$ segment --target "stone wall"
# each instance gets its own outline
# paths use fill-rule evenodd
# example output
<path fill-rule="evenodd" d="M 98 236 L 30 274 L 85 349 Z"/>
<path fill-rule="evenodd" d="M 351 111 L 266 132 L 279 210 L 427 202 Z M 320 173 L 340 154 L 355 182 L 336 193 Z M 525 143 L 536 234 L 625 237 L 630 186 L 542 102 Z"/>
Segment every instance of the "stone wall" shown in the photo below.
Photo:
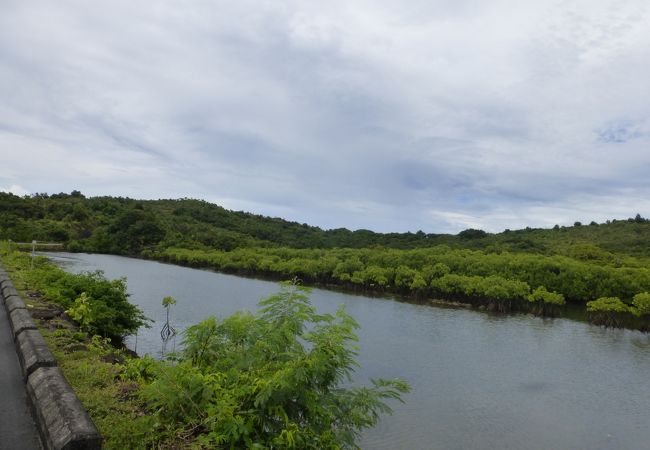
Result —
<path fill-rule="evenodd" d="M 13 285 L 6 271 L 0 265 L 0 286 L 2 303 L 7 312 L 28 395 L 43 444 L 47 450 L 90 450 L 101 449 L 102 438 L 87 412 L 57 366 L 57 363 L 32 318 L 27 307 Z"/>

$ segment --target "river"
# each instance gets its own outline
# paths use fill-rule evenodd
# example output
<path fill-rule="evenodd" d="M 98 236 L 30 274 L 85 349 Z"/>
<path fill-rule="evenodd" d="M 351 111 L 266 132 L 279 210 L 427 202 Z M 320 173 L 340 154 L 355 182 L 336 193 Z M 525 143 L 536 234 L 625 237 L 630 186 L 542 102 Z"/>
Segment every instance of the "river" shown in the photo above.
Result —
<path fill-rule="evenodd" d="M 411 384 L 412 392 L 404 396 L 405 404 L 393 403 L 394 414 L 383 419 L 377 427 L 364 432 L 360 445 L 365 449 L 590 449 L 650 449 L 650 336 L 636 331 L 605 329 L 566 319 L 543 319 L 525 315 L 493 315 L 472 310 L 435 307 L 314 289 L 311 296 L 312 303 L 322 312 L 334 312 L 340 303 L 359 323 L 360 368 L 355 372 L 354 382 L 362 384 L 371 378 L 403 378 Z M 108 255 L 48 253 L 62 267 L 71 272 L 103 270 L 108 278 L 127 277 L 130 300 L 155 321 L 152 328 L 140 332 L 137 342 L 137 353 L 159 355 L 162 349 L 159 333 L 165 318 L 162 297 L 172 295 L 178 302 L 171 311 L 171 323 L 180 331 L 210 315 L 225 316 L 241 309 L 255 310 L 257 302 L 278 290 L 276 283 L 159 263 Z M 126 343 L 133 349 L 136 344 L 131 337 Z"/>

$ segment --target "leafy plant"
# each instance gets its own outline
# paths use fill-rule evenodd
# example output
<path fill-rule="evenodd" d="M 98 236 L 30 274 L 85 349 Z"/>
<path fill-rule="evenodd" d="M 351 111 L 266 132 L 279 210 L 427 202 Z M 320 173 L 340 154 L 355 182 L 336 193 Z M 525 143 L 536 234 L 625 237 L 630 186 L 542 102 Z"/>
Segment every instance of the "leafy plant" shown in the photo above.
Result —
<path fill-rule="evenodd" d="M 590 321 L 599 325 L 618 327 L 622 326 L 622 321 L 625 315 L 634 311 L 629 306 L 616 297 L 603 297 L 587 303 L 587 310 L 589 314 Z"/>
<path fill-rule="evenodd" d="M 635 308 L 635 314 L 639 316 L 650 315 L 650 293 L 646 292 L 638 294 L 634 296 L 632 303 Z"/>
<path fill-rule="evenodd" d="M 83 331 L 89 331 L 93 320 L 91 316 L 91 309 L 89 303 L 89 298 L 86 293 L 87 292 L 82 292 L 80 296 L 76 298 L 74 304 L 70 309 L 66 310 L 66 312 L 70 317 L 73 320 L 78 323 Z"/>
<path fill-rule="evenodd" d="M 361 430 L 376 424 L 381 414 L 391 411 L 385 400 L 392 399 L 401 401 L 401 395 L 410 389 L 402 380 L 372 380 L 372 387 L 344 387 L 350 380 L 357 353 L 355 345 L 357 323 L 341 308 L 334 314 L 318 314 L 308 300 L 309 289 L 284 282 L 279 293 L 260 302 L 260 308 L 256 314 L 242 312 L 221 320 L 211 317 L 185 331 L 184 348 L 176 363 L 160 363 L 155 380 L 145 390 L 145 397 L 164 425 L 196 432 L 196 442 L 205 447 L 254 448 L 353 448 Z"/>
<path fill-rule="evenodd" d="M 155 377 L 157 365 L 157 361 L 153 359 L 150 355 L 144 355 L 144 357 L 128 359 L 125 364 L 122 372 L 119 377 L 123 380 L 140 381 L 149 382 Z"/>
<path fill-rule="evenodd" d="M 47 300 L 54 302 L 67 310 L 73 319 L 79 323 L 86 332 L 109 338 L 118 346 L 121 342 L 124 336 L 135 333 L 140 326 L 148 326 L 149 320 L 138 307 L 129 302 L 125 279 L 107 280 L 101 271 L 74 274 L 66 273 L 43 257 L 35 257 L 33 270 L 28 254 L 10 249 L 6 246 L 1 246 L 2 260 L 14 267 L 13 277 L 15 282 L 41 292 Z"/>
<path fill-rule="evenodd" d="M 533 312 L 536 314 L 548 316 L 552 316 L 557 314 L 557 307 L 564 305 L 566 303 L 563 295 L 555 292 L 549 292 L 544 286 L 540 286 L 527 296 L 527 300 L 534 305 Z"/>

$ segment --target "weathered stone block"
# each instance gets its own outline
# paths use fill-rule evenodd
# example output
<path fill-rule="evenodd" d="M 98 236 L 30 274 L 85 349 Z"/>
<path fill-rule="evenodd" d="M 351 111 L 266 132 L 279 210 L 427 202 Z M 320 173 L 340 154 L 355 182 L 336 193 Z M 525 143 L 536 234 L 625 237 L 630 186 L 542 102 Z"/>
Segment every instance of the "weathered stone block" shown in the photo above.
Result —
<path fill-rule="evenodd" d="M 101 449 L 102 438 L 94 424 L 74 392 L 57 367 L 43 367 L 36 370 L 29 376 L 27 384 L 27 391 L 36 413 L 37 421 L 43 442 L 47 449 L 58 450 L 97 450 Z"/>
<path fill-rule="evenodd" d="M 11 283 L 6 283 L 2 288 L 2 295 L 5 299 L 10 296 L 14 295 L 18 296 L 19 294 L 18 293 Z"/>
<path fill-rule="evenodd" d="M 23 372 L 23 376 L 26 378 L 37 369 L 43 367 L 52 367 L 57 365 L 54 357 L 41 334 L 38 330 L 25 330 L 16 337 L 16 348 Z"/>
<path fill-rule="evenodd" d="M 13 285 L 10 279 L 8 277 L 6 278 L 0 278 L 0 293 L 0 295 L 2 291 L 1 290 L 6 286 L 12 286 L 13 288 Z"/>
<path fill-rule="evenodd" d="M 26 309 L 26 306 L 23 301 L 22 298 L 16 295 L 12 295 L 5 298 L 5 306 L 7 313 L 11 313 L 13 310 L 18 309 Z"/>
<path fill-rule="evenodd" d="M 25 330 L 31 329 L 33 330 L 37 328 L 29 313 L 27 309 L 14 309 L 9 315 L 9 320 L 14 341 L 20 333 Z"/>

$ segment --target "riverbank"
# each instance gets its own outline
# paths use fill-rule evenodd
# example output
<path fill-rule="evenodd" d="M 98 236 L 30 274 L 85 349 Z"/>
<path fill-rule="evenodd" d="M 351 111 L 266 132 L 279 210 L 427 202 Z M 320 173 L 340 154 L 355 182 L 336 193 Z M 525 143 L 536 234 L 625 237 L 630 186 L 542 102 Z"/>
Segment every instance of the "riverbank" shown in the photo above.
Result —
<path fill-rule="evenodd" d="M 341 310 L 333 314 L 320 314 L 310 305 L 304 287 L 284 286 L 258 305 L 257 314 L 239 312 L 216 321 L 207 314 L 199 314 L 192 325 L 179 327 L 184 333 L 184 347 L 169 361 L 146 357 L 126 363 L 120 378 L 139 384 L 138 396 L 146 400 L 147 410 L 152 412 L 157 424 L 154 428 L 160 439 L 168 437 L 183 448 L 192 444 L 209 448 L 231 447 L 244 448 L 256 443 L 262 447 L 293 448 L 353 448 L 360 431 L 376 424 L 380 416 L 390 411 L 384 400 L 399 400 L 401 393 L 408 391 L 408 385 L 400 380 L 375 377 L 362 388 L 342 385 L 343 379 L 352 372 L 356 353 L 353 348 L 355 321 Z M 223 357 L 218 357 L 228 346 L 233 350 Z M 212 332 L 191 332 L 207 326 Z M 191 348 L 204 349 L 195 358 Z M 296 370 L 300 371 L 299 379 L 291 375 Z M 156 296 L 157 309 L 160 309 L 160 297 Z M 232 428 L 245 422 L 246 428 Z"/>
<path fill-rule="evenodd" d="M 413 386 L 413 393 L 405 398 L 406 404 L 393 404 L 394 415 L 362 435 L 361 448 L 388 450 L 396 448 L 532 448 L 601 448 L 637 449 L 650 437 L 650 431 L 643 425 L 650 417 L 640 400 L 650 368 L 648 335 L 633 331 L 603 328 L 565 319 L 541 319 L 528 314 L 492 314 L 462 307 L 437 307 L 314 289 L 310 297 L 320 313 L 334 313 L 340 304 L 359 322 L 359 367 L 355 371 L 352 385 L 383 376 L 405 378 Z M 278 292 L 276 283 L 149 261 L 109 255 L 62 254 L 60 260 L 70 272 L 103 269 L 109 278 L 127 277 L 131 301 L 156 320 L 152 328 L 141 332 L 138 339 L 138 351 L 158 354 L 161 348 L 160 331 L 166 319 L 161 296 L 172 295 L 178 302 L 171 312 L 171 324 L 180 331 L 211 315 L 225 317 L 242 310 L 254 311 L 258 300 Z"/>
<path fill-rule="evenodd" d="M 142 449 L 153 443 L 152 430 L 152 418 L 145 413 L 144 404 L 134 393 L 138 390 L 133 382 L 122 381 L 119 376 L 131 355 L 123 350 L 112 346 L 107 340 L 91 337 L 72 320 L 61 305 L 62 301 L 74 302 L 74 296 L 57 286 L 56 282 L 64 272 L 43 258 L 38 257 L 32 262 L 27 254 L 9 251 L 6 246 L 0 246 L 0 260 L 6 268 L 17 291 L 24 300 L 25 309 L 33 319 L 44 339 L 58 368 L 74 391 L 104 439 L 103 448 L 107 450 L 120 450 L 125 448 Z M 70 397 L 59 394 L 64 398 Z"/>
<path fill-rule="evenodd" d="M 552 258 L 529 255 L 486 255 L 480 252 L 458 251 L 443 248 L 407 251 L 381 250 L 390 253 L 395 264 L 409 262 L 410 266 L 380 267 L 375 250 L 368 249 L 310 250 L 280 249 L 259 249 L 259 255 L 250 249 L 231 252 L 167 249 L 162 252 L 144 252 L 141 257 L 188 267 L 209 269 L 239 276 L 277 281 L 296 277 L 307 285 L 352 294 L 383 297 L 389 296 L 397 300 L 418 303 L 465 305 L 476 309 L 493 312 L 534 314 L 543 317 L 567 317 L 591 322 L 598 325 L 646 331 L 650 330 L 650 311 L 636 309 L 633 299 L 641 288 L 650 290 L 650 270 L 643 268 L 604 268 L 564 258 Z M 594 295 L 607 293 L 611 298 L 618 299 L 617 295 L 630 297 L 616 310 L 609 310 L 611 303 L 605 304 L 604 309 L 589 313 L 588 309 L 597 297 L 577 300 L 576 293 L 591 291 Z M 542 282 L 562 291 L 555 292 L 545 287 Z M 564 293 L 573 301 L 564 301 Z M 608 279 L 612 286 L 603 288 Z M 508 274 L 521 278 L 504 278 Z M 524 266 L 514 269 L 515 265 L 520 263 Z M 584 286 L 575 290 L 574 285 Z"/>
<path fill-rule="evenodd" d="M 606 327 L 621 328 L 646 332 L 650 331 L 650 310 L 644 314 L 636 314 L 630 303 L 623 303 L 623 311 L 600 311 L 596 314 L 590 314 L 585 305 L 591 303 L 585 300 L 581 302 L 554 302 L 546 303 L 543 298 L 532 298 L 534 293 L 527 284 L 494 276 L 467 276 L 445 273 L 438 280 L 439 285 L 446 285 L 446 293 L 425 286 L 413 290 L 397 289 L 386 284 L 379 286 L 353 282 L 354 275 L 343 281 L 330 275 L 315 278 L 300 271 L 293 272 L 281 271 L 246 269 L 225 265 L 211 265 L 212 260 L 202 252 L 184 250 L 180 253 L 193 252 L 193 258 L 178 257 L 173 251 L 171 258 L 169 253 L 144 252 L 143 254 L 129 257 L 138 259 L 151 260 L 183 267 L 198 268 L 246 278 L 278 282 L 284 280 L 296 278 L 305 285 L 337 292 L 379 298 L 390 298 L 397 301 L 418 304 L 427 304 L 442 307 L 470 308 L 491 313 L 526 314 L 549 318 L 567 318 Z M 645 269 L 639 269 L 642 276 L 650 275 Z M 508 292 L 508 285 L 514 285 L 515 296 L 512 291 Z M 418 271 L 411 269 L 411 276 Z M 543 294 L 549 293 L 542 286 Z M 433 278 L 430 284 L 437 284 Z M 251 262 L 247 267 L 255 267 Z"/>

